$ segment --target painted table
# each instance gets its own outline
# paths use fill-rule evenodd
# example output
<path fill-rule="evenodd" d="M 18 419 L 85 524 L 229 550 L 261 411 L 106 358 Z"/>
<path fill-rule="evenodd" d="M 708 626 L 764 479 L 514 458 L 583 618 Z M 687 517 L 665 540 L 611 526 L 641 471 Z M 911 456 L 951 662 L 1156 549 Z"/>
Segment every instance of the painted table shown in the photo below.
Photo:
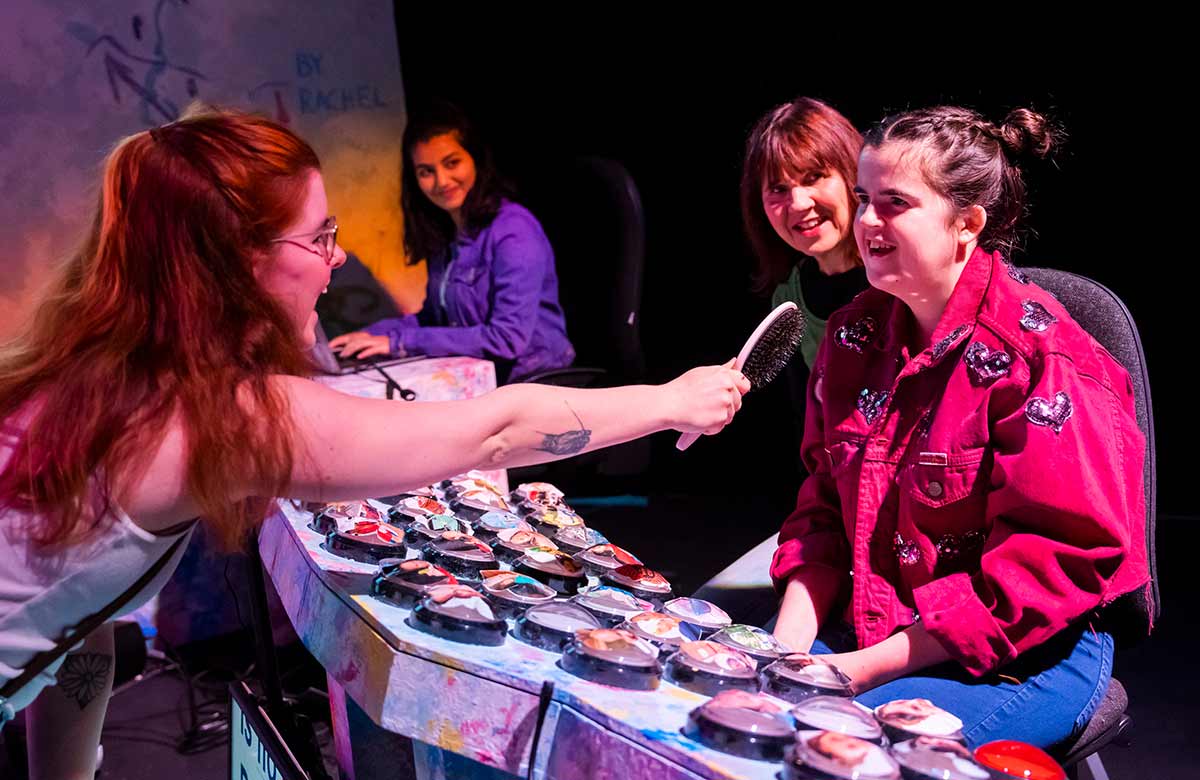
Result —
<path fill-rule="evenodd" d="M 636 691 L 607 687 L 574 677 L 557 666 L 558 654 L 540 650 L 509 636 L 502 647 L 483 647 L 452 642 L 417 631 L 406 623 L 409 611 L 372 597 L 369 590 L 377 567 L 336 556 L 322 548 L 323 536 L 307 527 L 312 516 L 297 503 L 281 501 L 279 511 L 263 525 L 259 541 L 262 558 L 292 623 L 307 648 L 327 670 L 339 767 L 344 777 L 359 780 L 398 776 L 407 758 L 397 752 L 412 749 L 418 773 L 428 778 L 527 775 L 543 682 L 550 681 L 555 688 L 538 741 L 532 776 L 557 780 L 588 778 L 775 778 L 779 765 L 738 758 L 708 749 L 681 734 L 689 712 L 706 699 L 664 681 L 656 691 Z M 417 401 L 476 397 L 496 387 L 492 364 L 468 358 L 439 358 L 385 367 L 392 383 L 415 393 Z M 374 370 L 320 380 L 342 391 L 367 397 L 386 397 L 389 380 Z M 507 490 L 503 471 L 488 475 Z"/>
<path fill-rule="evenodd" d="M 323 536 L 307 527 L 312 515 L 291 502 L 281 502 L 280 510 L 266 522 L 259 537 L 263 562 L 302 641 L 328 672 L 339 764 L 347 778 L 396 777 L 399 760 L 385 734 L 373 733 L 376 727 L 476 761 L 470 776 L 509 773 L 526 775 L 543 680 L 556 686 L 537 748 L 533 777 L 557 780 L 588 778 L 775 778 L 780 765 L 739 758 L 708 749 L 681 734 L 689 712 L 707 699 L 664 681 L 656 691 L 635 691 L 604 686 L 575 677 L 555 665 L 560 655 L 535 648 L 511 636 L 498 648 L 452 642 L 415 630 L 405 622 L 410 612 L 369 595 L 376 566 L 339 557 L 322 548 Z M 429 768 L 431 777 L 451 761 L 417 744 L 417 765 Z"/>
<path fill-rule="evenodd" d="M 372 398 L 387 398 L 389 380 L 404 389 L 412 391 L 415 401 L 445 401 L 478 397 L 496 388 L 496 376 L 494 366 L 490 361 L 466 357 L 439 357 L 396 363 L 380 362 L 379 368 L 367 367 L 356 373 L 333 376 L 319 376 L 316 381 L 351 395 Z"/>

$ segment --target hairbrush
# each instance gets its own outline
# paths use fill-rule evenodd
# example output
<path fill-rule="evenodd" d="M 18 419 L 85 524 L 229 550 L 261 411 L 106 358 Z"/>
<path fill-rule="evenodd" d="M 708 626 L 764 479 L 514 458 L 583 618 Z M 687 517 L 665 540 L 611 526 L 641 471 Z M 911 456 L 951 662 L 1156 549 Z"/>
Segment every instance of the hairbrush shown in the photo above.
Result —
<path fill-rule="evenodd" d="M 792 358 L 802 339 L 805 328 L 804 316 L 794 302 L 787 301 L 781 304 L 763 319 L 746 342 L 735 360 L 734 369 L 739 370 L 750 381 L 751 390 L 760 389 L 773 381 Z M 700 433 L 683 433 L 675 446 L 680 450 L 685 450 L 700 437 Z"/>

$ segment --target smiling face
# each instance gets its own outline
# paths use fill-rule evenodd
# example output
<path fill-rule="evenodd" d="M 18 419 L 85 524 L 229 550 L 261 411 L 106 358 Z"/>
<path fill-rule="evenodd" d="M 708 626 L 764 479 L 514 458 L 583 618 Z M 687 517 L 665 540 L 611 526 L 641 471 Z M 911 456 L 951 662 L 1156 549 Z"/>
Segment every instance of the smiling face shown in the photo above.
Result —
<path fill-rule="evenodd" d="M 256 266 L 255 275 L 261 285 L 284 309 L 294 324 L 304 347 L 311 348 L 315 343 L 315 329 L 317 322 L 315 304 L 320 295 L 327 289 L 332 271 L 346 261 L 346 253 L 335 244 L 331 261 L 327 262 L 321 250 L 321 233 L 330 218 L 323 178 L 318 170 L 308 172 L 304 197 L 296 221 L 282 233 L 290 239 L 270 244 L 271 248 Z"/>
<path fill-rule="evenodd" d="M 813 169 L 790 176 L 780 172 L 764 176 L 762 191 L 762 204 L 769 223 L 782 240 L 794 249 L 806 255 L 820 259 L 842 248 L 851 234 L 853 213 L 846 180 L 835 170 L 822 170 Z"/>
<path fill-rule="evenodd" d="M 463 204 L 468 194 L 475 184 L 476 170 L 474 158 L 463 146 L 456 133 L 444 133 L 413 145 L 411 164 L 419 187 L 426 197 L 435 205 L 448 212 L 455 221 L 459 221 Z"/>
<path fill-rule="evenodd" d="M 860 155 L 856 193 L 859 202 L 854 223 L 854 233 L 871 285 L 904 300 L 926 297 L 954 288 L 969 252 L 962 241 L 964 221 L 949 201 L 931 188 L 922 174 L 920 151 L 910 143 L 892 142 L 880 147 L 865 147 Z"/>
<path fill-rule="evenodd" d="M 880 146 L 865 146 L 860 156 L 855 194 L 858 200 L 854 232 L 870 284 L 900 299 L 913 312 L 923 344 L 931 336 L 988 220 L 986 210 L 979 204 L 958 208 L 931 186 L 924 172 L 927 150 L 907 141 L 889 141 Z"/>

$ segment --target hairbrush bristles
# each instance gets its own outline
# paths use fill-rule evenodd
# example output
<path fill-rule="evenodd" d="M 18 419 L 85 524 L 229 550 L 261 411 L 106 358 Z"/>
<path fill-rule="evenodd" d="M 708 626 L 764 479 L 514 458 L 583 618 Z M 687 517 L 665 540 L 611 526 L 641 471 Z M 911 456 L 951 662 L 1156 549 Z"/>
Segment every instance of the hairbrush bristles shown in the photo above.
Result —
<path fill-rule="evenodd" d="M 803 315 L 794 302 L 784 302 L 763 319 L 747 341 L 734 362 L 734 367 L 740 370 L 750 383 L 752 390 L 760 388 L 774 380 L 792 358 L 802 339 L 806 323 Z M 685 450 L 698 439 L 699 433 L 683 433 L 676 443 L 677 450 Z"/>
<path fill-rule="evenodd" d="M 746 356 L 740 369 L 750 382 L 753 389 L 760 389 L 775 379 L 792 358 L 801 342 L 805 329 L 804 316 L 798 308 L 788 308 L 768 324 Z"/>

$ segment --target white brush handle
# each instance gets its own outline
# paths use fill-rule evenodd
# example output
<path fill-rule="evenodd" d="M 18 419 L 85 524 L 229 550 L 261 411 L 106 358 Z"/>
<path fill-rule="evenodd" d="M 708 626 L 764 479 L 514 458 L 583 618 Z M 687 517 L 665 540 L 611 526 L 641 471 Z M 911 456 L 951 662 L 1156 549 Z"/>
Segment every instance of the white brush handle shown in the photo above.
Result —
<path fill-rule="evenodd" d="M 684 451 L 697 441 L 702 434 L 698 432 L 682 433 L 676 443 L 677 450 Z M 738 358 L 734 361 L 733 369 L 740 371 L 744 360 L 747 354 L 739 354 Z M 744 348 L 743 352 L 747 352 Z"/>
<path fill-rule="evenodd" d="M 702 434 L 697 432 L 682 433 L 676 443 L 676 447 L 678 451 L 684 451 L 697 441 Z M 740 371 L 746 355 L 740 353 L 733 366 L 734 370 Z"/>
<path fill-rule="evenodd" d="M 781 304 L 769 313 L 761 322 L 745 343 L 734 363 L 733 369 L 740 371 L 746 360 L 762 336 L 781 315 L 790 310 L 798 308 L 795 303 L 788 301 Z M 693 432 L 681 434 L 676 444 L 677 450 L 682 451 L 686 450 L 700 437 L 700 433 Z"/>

